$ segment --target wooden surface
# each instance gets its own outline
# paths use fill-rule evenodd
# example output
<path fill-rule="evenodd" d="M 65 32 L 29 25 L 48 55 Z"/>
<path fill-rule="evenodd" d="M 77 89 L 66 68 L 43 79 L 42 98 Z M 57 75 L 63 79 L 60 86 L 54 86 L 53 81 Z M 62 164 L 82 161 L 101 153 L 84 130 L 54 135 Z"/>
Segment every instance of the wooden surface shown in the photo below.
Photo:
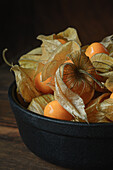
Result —
<path fill-rule="evenodd" d="M 4 1 L 0 1 L 1 10 L 0 19 L 1 23 L 0 28 L 1 29 L 0 34 L 0 170 L 27 169 L 37 169 L 41 170 L 50 169 L 57 169 L 59 170 L 64 168 L 56 166 L 45 161 L 37 157 L 29 151 L 22 141 L 19 134 L 13 113 L 12 112 L 9 104 L 7 92 L 9 86 L 13 80 L 12 73 L 9 72 L 10 68 L 4 64 L 1 55 L 3 49 L 7 47 L 9 50 L 7 54 L 7 58 L 9 61 L 16 62 L 19 57 L 26 52 L 39 45 L 41 43 L 36 40 L 36 36 L 40 34 L 44 34 L 46 35 L 59 32 L 65 29 L 70 26 L 76 28 L 78 31 L 80 39 L 84 45 L 95 41 L 100 41 L 106 36 L 113 34 L 113 1 L 99 0 L 92 1 L 90 0 L 79 1 L 71 0 L 61 0 L 49 1 L 41 0 L 27 1 Z"/>

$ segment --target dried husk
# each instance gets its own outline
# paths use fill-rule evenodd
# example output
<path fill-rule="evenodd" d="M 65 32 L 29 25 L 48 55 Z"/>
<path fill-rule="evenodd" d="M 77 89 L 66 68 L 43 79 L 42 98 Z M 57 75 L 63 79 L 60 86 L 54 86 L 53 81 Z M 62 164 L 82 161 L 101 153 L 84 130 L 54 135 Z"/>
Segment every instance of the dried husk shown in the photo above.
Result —
<path fill-rule="evenodd" d="M 93 55 L 90 60 L 91 60 L 92 63 L 96 70 L 97 71 L 102 72 L 103 73 L 108 72 L 113 70 L 113 58 L 108 55 L 104 53 L 100 53 Z"/>
<path fill-rule="evenodd" d="M 94 91 L 95 91 L 94 87 L 94 83 L 93 76 L 95 72 L 95 70 L 90 61 L 88 57 L 83 54 L 78 54 L 77 52 L 69 55 L 70 58 L 73 62 L 73 64 L 69 63 L 64 64 L 63 67 L 63 80 L 67 86 L 69 88 L 74 92 L 78 94 L 84 101 L 85 104 L 89 102 L 94 95 Z"/>
<path fill-rule="evenodd" d="M 103 101 L 104 102 L 99 103 L 98 108 L 99 111 L 106 113 L 112 113 L 113 111 L 113 99 L 111 98 L 109 98 Z"/>
<path fill-rule="evenodd" d="M 108 52 L 109 52 L 109 56 L 112 57 L 113 57 L 113 43 L 111 44 L 109 44 L 107 48 Z"/>
<path fill-rule="evenodd" d="M 18 61 L 20 66 L 24 68 L 26 68 L 37 69 L 38 65 L 38 63 L 42 55 L 42 51 L 41 47 L 37 47 L 39 48 L 34 49 L 26 54 L 20 57 L 19 61 Z"/>
<path fill-rule="evenodd" d="M 111 120 L 113 123 L 113 112 L 109 113 L 106 114 L 106 119 L 108 119 L 110 123 Z"/>
<path fill-rule="evenodd" d="M 99 104 L 98 109 L 100 111 L 104 113 L 105 113 L 106 120 L 107 118 L 109 121 L 113 121 L 113 99 L 111 98 L 109 98 L 103 101 L 103 102 Z"/>
<path fill-rule="evenodd" d="M 63 38 L 69 41 L 76 41 L 81 47 L 81 43 L 78 36 L 77 31 L 76 29 L 70 27 L 68 28 L 64 31 L 57 34 L 58 35 L 53 37 L 58 39 L 59 38 Z"/>
<path fill-rule="evenodd" d="M 61 46 L 58 47 L 57 50 L 55 50 L 46 64 L 44 65 L 42 73 L 42 81 L 43 81 L 50 77 L 55 75 L 56 71 L 60 65 L 64 63 L 68 54 L 75 52 L 79 52 L 80 54 L 80 48 L 79 44 L 74 41 L 69 41 L 71 42 L 66 43 Z"/>
<path fill-rule="evenodd" d="M 58 101 L 62 106 L 65 109 L 74 117 L 78 117 L 86 121 L 87 123 L 87 117 L 84 107 L 85 109 L 85 105 L 81 97 L 77 94 L 72 91 L 66 86 L 61 77 L 60 70 L 61 69 L 62 71 L 62 66 L 56 71 L 55 84 L 55 99 L 58 100 Z"/>
<path fill-rule="evenodd" d="M 105 117 L 105 113 L 100 110 L 99 111 L 99 107 L 100 103 L 101 103 L 105 100 L 109 98 L 110 94 L 111 93 L 105 93 L 95 99 L 91 100 L 86 106 L 85 110 L 87 114 L 88 121 L 92 123 L 96 123 L 102 121 Z"/>
<path fill-rule="evenodd" d="M 101 76 L 106 78 L 103 80 L 105 80 L 110 77 L 113 77 L 113 71 L 108 71 L 110 72 L 100 73 L 98 74 Z"/>
<path fill-rule="evenodd" d="M 41 115 L 44 115 L 44 109 L 46 105 L 50 102 L 54 100 L 54 96 L 51 94 L 45 94 L 47 95 L 43 95 L 32 99 L 31 103 L 29 104 L 28 109 L 29 110 Z"/>
<path fill-rule="evenodd" d="M 41 56 L 42 52 L 42 48 L 40 47 L 38 47 L 28 52 L 27 54 L 31 54 L 34 55 L 37 54 L 35 55 L 40 54 Z"/>
<path fill-rule="evenodd" d="M 104 45 L 106 48 L 111 44 L 113 44 L 113 35 L 112 35 L 105 37 L 100 43 Z"/>
<path fill-rule="evenodd" d="M 31 102 L 32 99 L 36 97 L 41 95 L 41 93 L 35 89 L 32 78 L 30 78 L 28 74 L 29 70 L 28 69 L 24 69 L 18 66 L 19 65 L 15 65 L 10 69 L 14 71 L 15 75 L 16 82 L 18 90 L 23 99 L 27 102 Z"/>
<path fill-rule="evenodd" d="M 42 48 L 42 53 L 41 62 L 45 64 L 46 64 L 49 59 L 54 51 L 60 46 L 62 46 L 60 42 L 57 40 L 43 40 L 43 42 L 41 46 Z"/>
<path fill-rule="evenodd" d="M 53 34 L 48 36 L 42 35 L 40 35 L 36 38 L 43 41 L 46 40 L 52 40 L 57 39 L 55 40 L 60 39 L 64 39 L 68 41 L 76 41 L 81 47 L 81 43 L 78 36 L 77 31 L 76 29 L 70 27 L 65 30 L 57 34 Z"/>
<path fill-rule="evenodd" d="M 105 114 L 104 118 L 100 119 L 97 123 L 111 123 L 111 122 L 106 116 Z"/>
<path fill-rule="evenodd" d="M 106 80 L 105 84 L 104 84 L 107 89 L 112 92 L 113 92 L 113 75 L 111 76 Z"/>
<path fill-rule="evenodd" d="M 58 52 L 59 54 L 59 50 L 61 51 L 62 49 L 62 55 L 64 52 L 63 48 L 65 48 L 65 46 L 59 41 L 58 40 L 58 39 L 62 39 L 66 40 L 66 41 L 68 44 L 66 45 L 67 49 L 65 54 L 64 54 L 64 58 L 62 61 L 62 56 L 60 62 L 61 64 L 65 61 L 66 57 L 65 55 L 67 54 L 68 54 L 68 50 L 69 43 L 67 42 L 72 41 L 77 41 L 74 43 L 77 43 L 79 47 L 81 44 L 81 43 L 78 37 L 78 35 L 76 29 L 72 28 L 69 28 L 67 29 L 66 30 L 62 32 L 57 34 L 58 35 L 54 34 L 48 36 L 40 35 L 36 38 L 40 40 L 43 42 L 41 46 L 42 48 L 42 56 L 40 62 L 38 64 L 38 69 L 36 70 L 40 70 L 40 65 L 41 63 L 46 65 L 46 64 L 48 65 L 49 62 L 53 62 L 54 63 L 51 64 L 55 64 L 55 61 L 54 61 L 53 60 L 53 58 Z M 45 77 L 42 72 L 42 79 L 43 80 L 45 80 Z M 56 63 L 58 63 L 59 62 L 55 57 Z M 48 67 L 46 66 L 45 66 L 43 69 L 45 71 L 45 67 L 46 67 Z M 42 71 L 42 67 L 41 66 L 41 71 Z M 80 47 L 79 48 L 80 50 Z"/>

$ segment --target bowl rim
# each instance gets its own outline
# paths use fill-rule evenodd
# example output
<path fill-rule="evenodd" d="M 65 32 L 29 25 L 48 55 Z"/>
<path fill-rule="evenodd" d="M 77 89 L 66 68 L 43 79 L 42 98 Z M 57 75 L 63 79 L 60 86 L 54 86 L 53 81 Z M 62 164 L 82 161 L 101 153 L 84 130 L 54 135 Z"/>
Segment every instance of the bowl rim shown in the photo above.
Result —
<path fill-rule="evenodd" d="M 28 114 L 38 118 L 39 120 L 39 118 L 45 120 L 56 123 L 60 124 L 75 125 L 79 126 L 78 125 L 87 127 L 91 126 L 95 127 L 94 126 L 98 127 L 105 126 L 113 126 L 113 123 L 112 122 L 108 123 L 98 122 L 100 123 L 89 123 L 89 124 L 86 122 L 76 122 L 64 120 L 57 119 L 48 117 L 41 115 L 29 110 L 20 104 L 16 98 L 15 91 L 16 87 L 16 83 L 14 80 L 14 83 L 13 81 L 9 87 L 8 94 L 9 100 L 11 100 L 16 106 L 18 108 L 22 111 L 26 111 Z"/>

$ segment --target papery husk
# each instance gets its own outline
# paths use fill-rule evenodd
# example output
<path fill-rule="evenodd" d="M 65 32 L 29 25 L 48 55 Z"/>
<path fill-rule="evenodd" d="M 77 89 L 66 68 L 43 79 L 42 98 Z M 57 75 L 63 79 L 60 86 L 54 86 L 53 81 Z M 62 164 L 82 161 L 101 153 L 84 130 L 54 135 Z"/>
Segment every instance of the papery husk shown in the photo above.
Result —
<path fill-rule="evenodd" d="M 87 114 L 88 121 L 92 123 L 96 123 L 100 121 L 105 118 L 105 114 L 103 111 L 102 113 L 100 109 L 99 111 L 99 104 L 103 102 L 104 100 L 109 98 L 110 94 L 111 93 L 105 93 L 95 99 L 91 100 L 86 106 L 85 110 Z"/>
<path fill-rule="evenodd" d="M 33 80 L 36 73 L 36 70 L 31 68 L 26 68 L 20 67 L 21 70 L 32 80 Z"/>
<path fill-rule="evenodd" d="M 112 35 L 105 37 L 100 43 L 104 45 L 106 48 L 111 44 L 113 44 L 113 35 Z"/>
<path fill-rule="evenodd" d="M 41 46 L 42 48 L 42 53 L 41 62 L 45 64 L 46 64 L 49 59 L 54 51 L 60 46 L 61 46 L 61 43 L 57 40 L 43 40 L 43 42 Z"/>
<path fill-rule="evenodd" d="M 104 85 L 105 85 L 105 86 L 109 91 L 113 92 L 113 76 L 110 76 L 106 81 Z"/>
<path fill-rule="evenodd" d="M 113 71 L 108 71 L 110 72 L 100 73 L 98 74 L 104 78 L 105 76 L 105 79 L 103 80 L 105 80 L 110 77 L 113 77 Z"/>
<path fill-rule="evenodd" d="M 28 109 L 29 110 L 41 115 L 44 115 L 44 109 L 46 105 L 50 102 L 54 100 L 54 96 L 51 94 L 45 94 L 47 95 L 43 95 L 32 99 L 31 103 L 29 104 Z"/>
<path fill-rule="evenodd" d="M 41 47 L 37 47 L 39 48 L 34 49 L 26 54 L 20 57 L 19 61 L 18 61 L 20 66 L 24 68 L 26 68 L 37 69 L 38 63 L 42 55 L 42 51 Z"/>
<path fill-rule="evenodd" d="M 73 53 L 69 55 L 70 59 L 72 60 L 74 64 L 68 63 L 64 65 L 63 66 L 63 78 L 62 78 L 64 82 L 67 86 L 69 88 L 74 92 L 78 94 L 83 100 L 85 104 L 87 103 L 91 100 L 94 95 L 94 91 L 95 91 L 94 87 L 94 83 L 93 76 L 95 72 L 95 70 L 90 61 L 88 57 L 83 54 L 81 54 Z"/>
<path fill-rule="evenodd" d="M 113 58 L 108 55 L 104 53 L 100 53 L 93 55 L 90 60 L 91 60 L 92 63 L 96 70 L 97 71 L 102 72 L 103 73 L 108 72 L 113 70 Z"/>
<path fill-rule="evenodd" d="M 42 52 L 42 56 L 41 56 L 36 64 L 37 70 L 36 74 L 37 74 L 43 71 L 44 65 L 48 63 L 48 60 L 50 60 L 52 55 L 55 51 L 56 49 L 57 51 L 58 46 L 62 45 L 61 44 L 58 40 L 54 40 L 44 39 L 42 45 L 41 46 Z"/>
<path fill-rule="evenodd" d="M 103 101 L 104 102 L 99 103 L 98 108 L 99 111 L 106 113 L 112 113 L 113 111 L 113 99 L 111 98 L 109 98 Z"/>
<path fill-rule="evenodd" d="M 111 121 L 105 116 L 107 115 L 103 116 L 103 118 L 97 121 L 99 122 L 96 123 L 111 123 Z"/>
<path fill-rule="evenodd" d="M 113 121 L 113 99 L 111 98 L 109 98 L 103 101 L 103 102 L 99 104 L 98 109 L 100 111 L 104 113 L 105 113 L 105 118 L 109 121 Z"/>
<path fill-rule="evenodd" d="M 28 52 L 27 54 L 31 54 L 34 55 L 36 54 L 37 55 L 41 55 L 42 53 L 42 48 L 40 47 L 38 47 Z"/>
<path fill-rule="evenodd" d="M 87 117 L 84 107 L 85 109 L 85 105 L 81 97 L 77 94 L 72 91 L 66 86 L 61 77 L 60 72 L 60 68 L 62 71 L 62 66 L 56 71 L 55 84 L 55 99 L 61 104 L 63 108 L 69 112 L 74 118 L 78 117 L 86 121 L 87 123 Z"/>
<path fill-rule="evenodd" d="M 112 57 L 113 57 L 113 43 L 111 44 L 109 44 L 107 48 L 108 52 L 109 52 L 109 56 Z"/>
<path fill-rule="evenodd" d="M 29 70 L 28 69 L 24 69 L 18 66 L 19 65 L 15 65 L 10 69 L 14 71 L 15 75 L 16 82 L 18 90 L 22 97 L 26 102 L 31 102 L 32 99 L 36 97 L 41 95 L 41 93 L 35 89 L 32 78 L 30 78 L 28 74 Z M 25 71 L 26 70 L 28 71 Z"/>
<path fill-rule="evenodd" d="M 47 40 L 53 40 L 54 39 L 54 35 L 56 34 L 51 34 L 53 35 L 39 35 L 38 34 L 37 39 L 42 41 Z"/>
<path fill-rule="evenodd" d="M 76 29 L 70 27 L 65 30 L 57 34 L 53 34 L 48 36 L 42 35 L 40 35 L 36 38 L 43 41 L 46 40 L 52 40 L 57 39 L 55 40 L 60 39 L 64 39 L 68 41 L 76 41 L 81 47 L 81 43 L 78 36 L 77 31 Z"/>
<path fill-rule="evenodd" d="M 113 123 L 113 112 L 109 113 L 106 114 L 106 118 L 109 122 L 112 121 Z"/>
<path fill-rule="evenodd" d="M 60 65 L 64 63 L 66 60 L 67 55 L 73 52 L 79 52 L 80 54 L 80 48 L 79 43 L 78 45 L 75 41 L 71 41 L 67 43 L 62 45 L 63 46 L 59 46 L 51 56 L 51 57 L 45 65 L 44 65 L 42 73 L 42 81 L 43 81 L 50 77 L 55 75 L 56 71 Z"/>
<path fill-rule="evenodd" d="M 58 39 L 59 38 L 63 38 L 69 41 L 76 41 L 81 47 L 81 43 L 78 36 L 77 31 L 76 29 L 70 27 L 68 28 L 64 31 L 59 33 L 55 36 L 53 37 Z"/>

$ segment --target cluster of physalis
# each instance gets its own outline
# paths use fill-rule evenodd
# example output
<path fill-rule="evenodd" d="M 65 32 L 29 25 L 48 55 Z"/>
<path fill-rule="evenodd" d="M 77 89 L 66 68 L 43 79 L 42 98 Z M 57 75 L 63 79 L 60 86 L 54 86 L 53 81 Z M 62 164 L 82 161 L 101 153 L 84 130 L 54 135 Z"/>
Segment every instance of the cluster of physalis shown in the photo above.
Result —
<path fill-rule="evenodd" d="M 19 100 L 23 106 L 26 102 L 28 105 L 28 109 L 36 113 L 53 118 L 64 120 L 82 122 L 91 122 L 95 123 L 102 122 L 113 122 L 113 99 L 112 95 L 113 89 L 113 37 L 112 35 L 105 38 L 100 42 L 95 42 L 86 46 L 82 46 L 77 33 L 76 29 L 72 28 L 68 28 L 63 32 L 57 34 L 53 34 L 48 36 L 40 35 L 36 38 L 42 41 L 41 46 L 35 49 L 20 57 L 18 66 L 13 64 L 11 70 L 13 70 L 15 74 L 16 83 L 17 87 L 17 96 Z"/>

